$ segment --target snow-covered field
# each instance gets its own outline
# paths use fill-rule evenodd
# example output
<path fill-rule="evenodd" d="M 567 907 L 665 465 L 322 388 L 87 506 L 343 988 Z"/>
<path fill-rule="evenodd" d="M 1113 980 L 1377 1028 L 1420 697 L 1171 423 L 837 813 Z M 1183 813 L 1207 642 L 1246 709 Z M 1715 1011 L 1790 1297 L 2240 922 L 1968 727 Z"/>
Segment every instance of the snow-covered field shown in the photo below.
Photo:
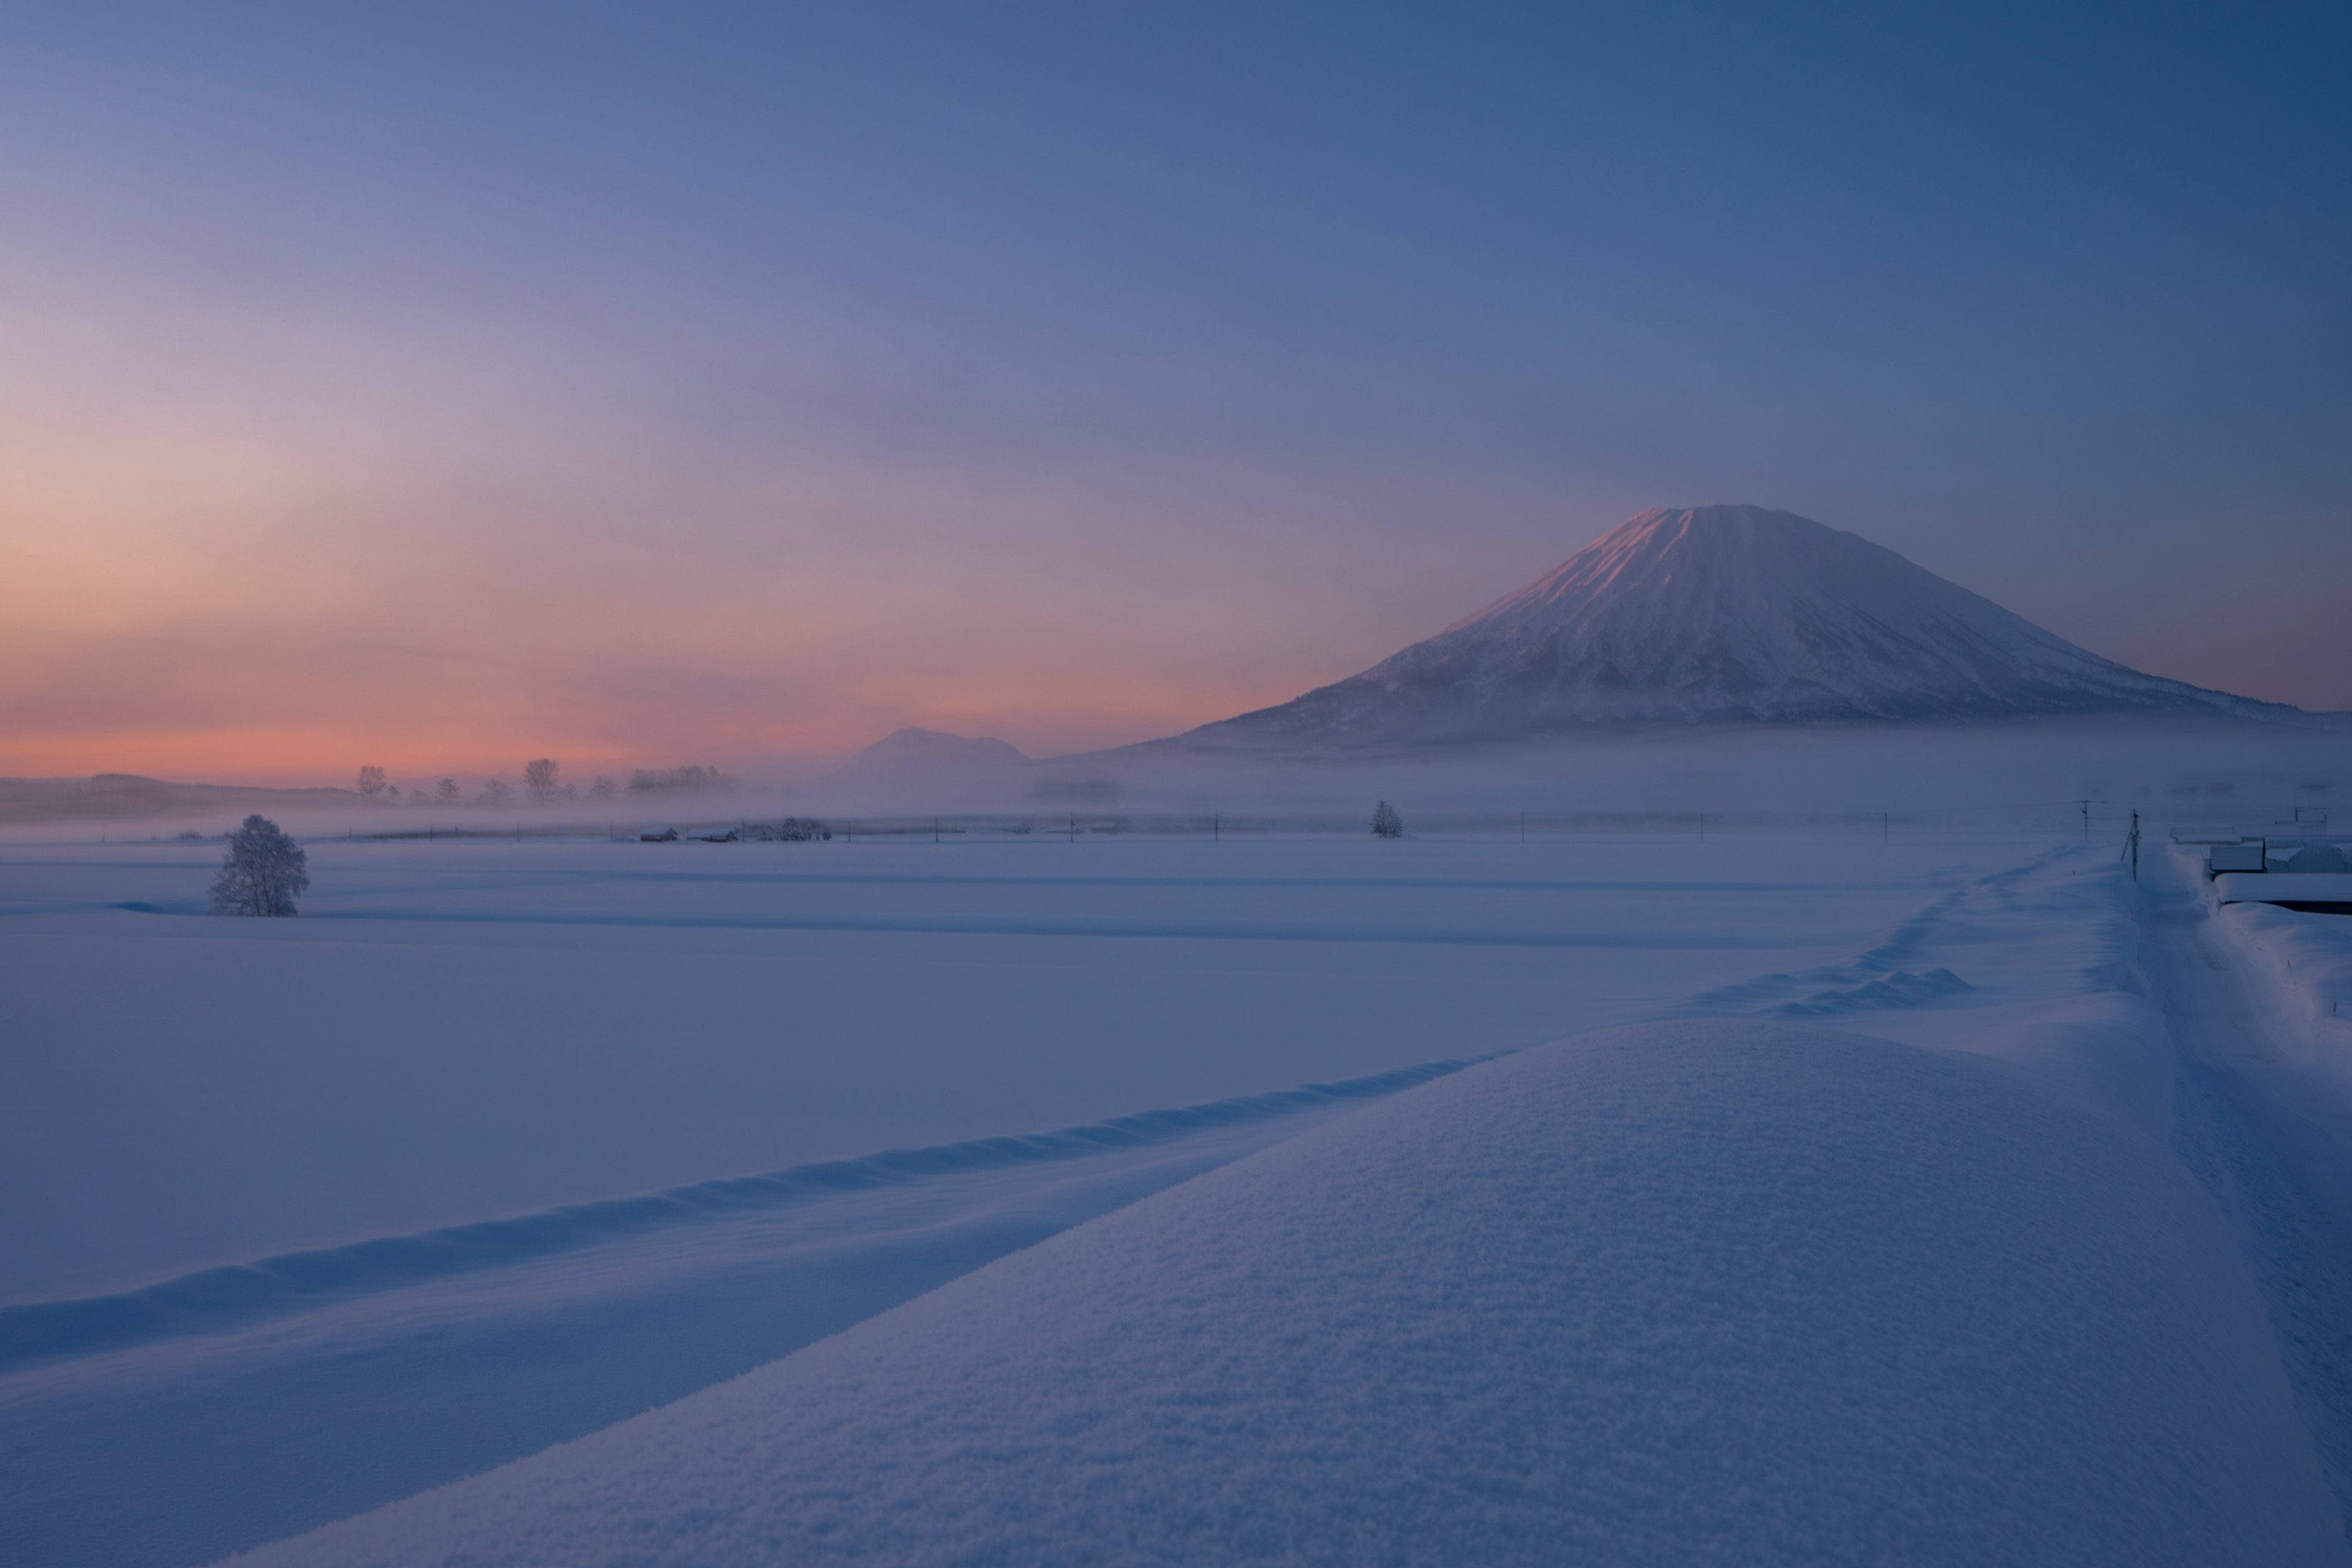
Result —
<path fill-rule="evenodd" d="M 485 1471 L 480 1479 L 288 1549 L 287 1561 L 750 1560 L 787 1547 L 897 1560 L 1112 1559 L 1465 1560 L 1443 1545 L 1583 1538 L 1630 1561 L 1875 1559 L 1990 1560 L 2038 1538 L 2055 1559 L 2129 1562 L 2161 1539 L 2206 1543 L 2187 1561 L 2337 1561 L 2338 1437 L 2304 1359 L 2272 1344 L 2263 1277 L 2172 1152 L 2179 1085 L 2114 850 L 2047 837 L 1843 831 L 1641 838 L 702 844 L 312 842 L 313 893 L 292 922 L 198 919 L 209 847 L 48 845 L 0 851 L 0 995 L 10 1089 L 0 1105 L 0 1527 L 28 1562 L 186 1564 L 295 1534 Z M 1414 1300 L 1368 1318 L 1352 1285 L 1382 1250 Z M 1719 1148 L 1691 1129 L 1753 1105 L 1757 1149 Z M 1678 1019 L 1610 1047 L 1529 1047 L 1599 1027 Z M 1504 1459 L 1466 1436 L 1482 1420 L 1526 1435 Z M 1288 1394 L 1276 1344 L 1323 1345 Z M 778 1502 L 778 1466 L 834 1504 Z M 1369 1501 L 1349 1538 L 1330 1501 L 1354 1485 Z M 1286 1472 L 1295 1507 L 1249 1502 Z M 1543 1238 L 1597 1260 L 1561 1274 Z M 1420 1210 L 1397 1197 L 1442 1165 Z"/>
<path fill-rule="evenodd" d="M 312 893 L 293 922 L 197 919 L 216 847 L 64 847 L 0 852 L 11 957 L 5 1001 L 20 1039 L 0 1138 L 7 1191 L 44 1194 L 0 1215 L 1 1303 L 119 1290 L 207 1266 L 887 1149 L 1036 1131 L 1499 1051 L 1633 1016 L 1762 972 L 1835 963 L 2015 849 L 2008 842 L 1846 840 L 1453 843 L 1276 840 L 679 845 L 589 842 L 311 843 Z"/>

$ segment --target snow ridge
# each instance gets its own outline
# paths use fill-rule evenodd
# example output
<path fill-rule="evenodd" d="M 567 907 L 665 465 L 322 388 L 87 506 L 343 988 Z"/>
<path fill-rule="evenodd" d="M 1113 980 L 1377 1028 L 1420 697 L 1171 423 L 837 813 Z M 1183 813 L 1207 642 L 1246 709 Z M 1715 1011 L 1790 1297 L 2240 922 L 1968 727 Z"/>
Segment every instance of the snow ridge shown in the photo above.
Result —
<path fill-rule="evenodd" d="M 1790 1023 L 1693 1021 L 1644 1026 L 1524 1051 L 1412 1090 L 1020 1251 L 790 1357 L 630 1422 L 239 1560 L 308 1567 L 437 1562 L 492 1565 L 880 1563 L 1811 1564 L 1823 1563 L 2344 1563 L 2343 1527 L 2286 1386 L 2263 1305 L 2220 1213 L 2161 1145 L 2110 1114 L 2049 1097 L 2017 1068 Z"/>
<path fill-rule="evenodd" d="M 1643 511 L 1519 591 L 1360 674 L 1279 706 L 1203 727 L 1181 739 L 1194 745 L 1297 741 L 1352 743 L 1497 737 L 1601 724 L 2001 719 L 2055 714 L 2284 715 L 2298 711 L 2148 675 L 2088 652 L 1869 541 L 1786 511 L 1733 505 Z"/>
<path fill-rule="evenodd" d="M 1211 1128 L 1236 1126 L 1396 1092 L 1474 1064 L 1470 1058 L 1444 1060 L 1351 1079 L 1129 1116 L 1045 1133 L 1007 1136 L 802 1165 L 767 1173 L 710 1180 L 657 1192 L 269 1258 L 253 1263 L 209 1269 L 127 1293 L 0 1308 L 0 1373 L 40 1360 L 96 1353 L 186 1334 L 211 1331 L 333 1300 L 494 1268 L 697 1222 L 971 1173 L 1075 1159 L 1172 1141 Z"/>

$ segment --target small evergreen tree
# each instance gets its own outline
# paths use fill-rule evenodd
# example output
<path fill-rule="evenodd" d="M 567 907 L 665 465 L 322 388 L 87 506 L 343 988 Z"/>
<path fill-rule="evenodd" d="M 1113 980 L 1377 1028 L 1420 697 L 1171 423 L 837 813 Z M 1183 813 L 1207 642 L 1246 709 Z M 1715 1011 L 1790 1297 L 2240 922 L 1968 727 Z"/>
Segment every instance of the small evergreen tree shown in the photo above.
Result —
<path fill-rule="evenodd" d="M 1385 838 L 1397 838 L 1402 837 L 1403 829 L 1401 816 L 1390 804 L 1383 800 L 1377 804 L 1371 821 L 1371 831 L 1374 836 Z"/>
<path fill-rule="evenodd" d="M 211 886 L 212 913 L 264 917 L 290 917 L 297 913 L 296 900 L 308 890 L 307 854 L 273 822 L 257 814 L 249 816 L 239 828 L 230 834 L 225 861 Z"/>

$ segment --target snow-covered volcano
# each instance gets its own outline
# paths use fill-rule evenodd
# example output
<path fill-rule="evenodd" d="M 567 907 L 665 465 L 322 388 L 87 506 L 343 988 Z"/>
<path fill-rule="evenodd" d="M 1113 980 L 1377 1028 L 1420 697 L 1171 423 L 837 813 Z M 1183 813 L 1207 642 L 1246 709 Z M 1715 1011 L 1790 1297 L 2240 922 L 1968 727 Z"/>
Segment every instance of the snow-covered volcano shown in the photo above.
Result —
<path fill-rule="evenodd" d="M 2291 714 L 2296 710 L 2147 675 L 2090 653 L 1866 540 L 1786 511 L 1731 505 L 1645 511 L 1490 607 L 1359 674 L 1283 704 L 1203 727 L 1179 740 L 1211 744 L 1265 742 L 1370 743 L 1509 735 L 1601 724 L 1996 719 L 2053 714 Z"/>

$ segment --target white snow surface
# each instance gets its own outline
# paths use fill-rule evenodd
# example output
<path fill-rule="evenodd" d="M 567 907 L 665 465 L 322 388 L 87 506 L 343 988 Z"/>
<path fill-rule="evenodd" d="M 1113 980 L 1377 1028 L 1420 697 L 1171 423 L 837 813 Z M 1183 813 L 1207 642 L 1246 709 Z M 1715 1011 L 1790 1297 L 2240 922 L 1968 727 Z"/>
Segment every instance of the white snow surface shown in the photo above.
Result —
<path fill-rule="evenodd" d="M 1481 843 L 1277 840 L 681 845 L 310 841 L 313 889 L 298 921 L 242 922 L 201 915 L 218 846 L 67 846 L 0 850 L 0 1014 L 9 1032 L 9 1093 L 0 1096 L 0 1306 L 140 1288 L 194 1269 L 804 1163 L 1085 1123 L 1486 1054 L 1655 1013 L 1701 987 L 1844 957 L 1954 886 L 2024 853 L 2007 837 L 1764 837 L 1713 846 L 1680 836 Z"/>
<path fill-rule="evenodd" d="M 2046 1093 L 2019 1068 L 1794 1023 L 1675 1021 L 1538 1048 L 1433 1082 L 1013 1255 L 791 1358 L 597 1436 L 243 1559 L 252 1564 L 883 1563 L 2322 1563 L 2346 1561 L 2342 1525 L 2292 1405 L 2261 1302 L 2218 1212 L 2172 1156 L 2125 1121 Z"/>
<path fill-rule="evenodd" d="M 1643 511 L 1548 574 L 1454 626 L 1355 676 L 1278 706 L 1192 731 L 1185 742 L 1420 741 L 1621 723 L 2020 718 L 2045 714 L 2288 714 L 2294 711 L 2141 673 L 2091 653 L 1865 539 L 1785 511 L 1734 505 Z"/>
<path fill-rule="evenodd" d="M 1870 829 L 1471 839 L 1033 840 L 687 846 L 478 840 L 406 845 L 310 841 L 314 889 L 299 921 L 236 921 L 195 916 L 216 847 L 53 845 L 0 851 L 0 1010 L 10 1092 L 0 1096 L 0 1536 L 35 1563 L 184 1564 L 306 1530 L 544 1448 L 778 1358 L 1013 1250 L 1307 1127 L 1445 1064 L 1674 1009 L 1752 981 L 1779 996 L 1833 990 L 1854 1019 L 2074 991 L 2067 967 L 2006 985 L 2011 950 L 1939 945 L 1940 916 L 2012 883 L 2049 838 Z M 2082 909 L 2006 911 L 2037 963 L 2079 952 Z M 1956 963 L 1970 988 L 1923 991 L 1906 978 Z"/>
<path fill-rule="evenodd" d="M 470 1476 L 523 1520 L 499 1467 L 612 1427 L 761 1367 L 780 1378 L 828 1340 L 1000 1259 L 1221 1169 L 1289 1171 L 1250 1155 L 1409 1100 L 1466 1059 L 1632 1019 L 1809 1031 L 1827 1025 L 1961 1058 L 2044 1110 L 2157 1145 L 2233 1103 L 2183 1070 L 2142 976 L 2133 890 L 2108 842 L 1906 827 L 1900 822 L 1670 835 L 1406 839 L 694 846 L 310 843 L 319 889 L 299 921 L 193 920 L 211 848 L 60 845 L 0 850 L 0 1018 L 11 1089 L 0 1106 L 0 1541 L 27 1563 L 182 1565 L 314 1529 Z M 2212 1430 L 2222 1447 L 2261 1426 L 2263 1463 L 2311 1435 L 2339 1497 L 2352 1497 L 2352 1414 L 2336 1387 L 2352 1287 L 2330 1285 L 2351 1217 L 2273 1222 L 2301 1175 L 2250 1190 L 2253 1144 L 2223 1126 L 2191 1161 L 2234 1224 L 2284 1239 L 2255 1248 L 2296 1406 Z M 2123 1428 L 2132 1464 L 2177 1441 L 2168 1416 L 2204 1398 L 2165 1367 Z M 2065 1390 L 2143 1365 L 2145 1310 L 2083 1347 Z M 2323 1075 L 2294 1090 L 2314 1154 L 2334 1160 L 2349 1089 Z M 2210 1257 L 2158 1294 L 2195 1315 L 2242 1265 Z M 2010 1152 L 1960 1185 L 2000 1190 L 2079 1171 Z M 1781 1291 L 1715 1303 L 1785 1327 L 1800 1322 Z M 1885 1502 L 1911 1481 L 1864 1468 L 1847 1485 Z M 1941 1528 L 2003 1541 L 2001 1519 L 1954 1511 Z M 259 996 L 281 1027 L 246 1028 L 235 999 Z M 2247 1054 L 2313 1050 L 2228 1026 Z M 2086 1187 L 2078 1224 L 2105 1226 L 2106 1188 Z M 1444 1394 L 1405 1362 L 1399 1401 Z M 957 1341 L 983 1357 L 1034 1355 L 983 1335 Z M 2158 979 L 2211 971 L 2175 959 Z"/>

